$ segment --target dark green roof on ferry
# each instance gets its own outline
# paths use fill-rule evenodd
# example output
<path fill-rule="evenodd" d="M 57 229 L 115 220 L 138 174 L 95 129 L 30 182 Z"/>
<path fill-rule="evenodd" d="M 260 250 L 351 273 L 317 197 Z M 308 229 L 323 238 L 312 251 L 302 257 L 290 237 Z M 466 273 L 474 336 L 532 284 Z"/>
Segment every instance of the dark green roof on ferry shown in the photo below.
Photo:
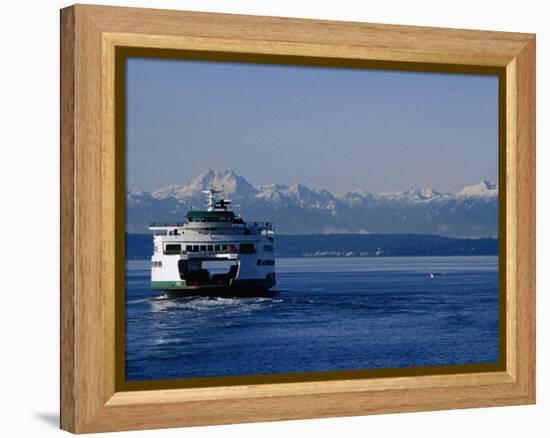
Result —
<path fill-rule="evenodd" d="M 187 213 L 186 217 L 189 219 L 212 218 L 226 218 L 231 219 L 235 217 L 234 212 L 230 211 L 204 211 L 192 210 Z"/>

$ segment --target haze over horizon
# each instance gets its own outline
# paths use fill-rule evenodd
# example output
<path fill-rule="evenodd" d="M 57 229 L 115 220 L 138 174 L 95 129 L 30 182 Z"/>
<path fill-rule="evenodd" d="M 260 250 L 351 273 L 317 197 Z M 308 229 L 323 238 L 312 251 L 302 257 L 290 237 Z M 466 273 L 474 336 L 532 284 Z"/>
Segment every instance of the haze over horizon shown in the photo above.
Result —
<path fill-rule="evenodd" d="M 453 193 L 485 179 L 498 183 L 498 78 L 494 76 L 283 66 L 131 58 L 127 63 L 127 186 L 150 191 L 172 184 L 185 184 L 207 169 L 231 169 L 258 186 L 273 183 L 296 184 L 341 193 L 360 189 L 371 192 L 403 191 L 413 187 L 431 187 L 438 191 Z"/>

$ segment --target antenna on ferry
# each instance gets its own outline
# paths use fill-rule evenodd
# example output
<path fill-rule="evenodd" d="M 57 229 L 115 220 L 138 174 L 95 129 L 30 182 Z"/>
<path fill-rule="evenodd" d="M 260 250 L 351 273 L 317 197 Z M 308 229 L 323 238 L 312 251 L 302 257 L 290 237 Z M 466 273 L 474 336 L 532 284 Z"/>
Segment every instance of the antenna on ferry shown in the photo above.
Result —
<path fill-rule="evenodd" d="M 215 190 L 212 189 L 208 190 L 204 190 L 201 192 L 208 195 L 206 205 L 207 203 L 207 207 L 208 211 L 212 211 L 215 207 L 215 201 L 216 203 L 215 196 Z"/>

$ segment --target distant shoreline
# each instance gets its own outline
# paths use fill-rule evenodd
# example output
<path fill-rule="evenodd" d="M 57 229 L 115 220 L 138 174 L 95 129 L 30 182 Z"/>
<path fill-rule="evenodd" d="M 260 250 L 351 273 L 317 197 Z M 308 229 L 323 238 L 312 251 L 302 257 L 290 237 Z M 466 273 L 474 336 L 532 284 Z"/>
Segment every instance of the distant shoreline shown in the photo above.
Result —
<path fill-rule="evenodd" d="M 415 256 L 465 256 L 498 255 L 498 239 L 490 237 L 484 238 L 456 238 L 425 234 L 310 234 L 306 235 L 275 235 L 275 256 L 279 258 L 304 257 L 392 257 Z M 148 233 L 136 234 L 126 233 L 126 260 L 143 260 L 150 258 L 152 247 L 152 235 Z"/>

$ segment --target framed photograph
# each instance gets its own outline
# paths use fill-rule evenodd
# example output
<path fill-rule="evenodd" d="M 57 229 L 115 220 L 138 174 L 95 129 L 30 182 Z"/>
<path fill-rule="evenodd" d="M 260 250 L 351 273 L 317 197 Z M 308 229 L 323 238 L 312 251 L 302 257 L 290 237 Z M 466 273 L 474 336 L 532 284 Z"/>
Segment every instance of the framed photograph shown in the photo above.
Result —
<path fill-rule="evenodd" d="M 76 433 L 525 404 L 535 403 L 535 35 L 527 34 L 78 5 L 61 10 L 61 428 Z"/>

